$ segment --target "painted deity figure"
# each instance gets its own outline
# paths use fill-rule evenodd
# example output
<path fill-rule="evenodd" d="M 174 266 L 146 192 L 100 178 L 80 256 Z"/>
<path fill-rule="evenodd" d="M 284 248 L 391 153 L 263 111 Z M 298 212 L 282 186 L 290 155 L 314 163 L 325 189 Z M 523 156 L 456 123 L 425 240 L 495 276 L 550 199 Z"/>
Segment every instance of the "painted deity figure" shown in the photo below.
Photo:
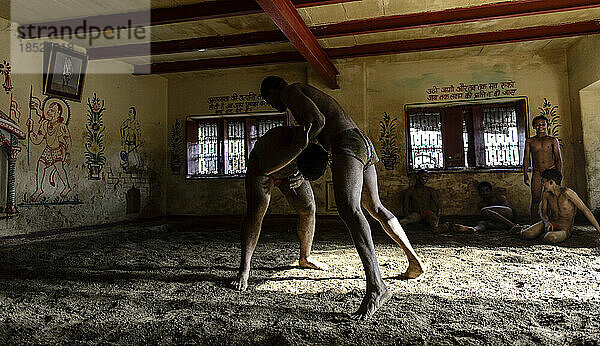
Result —
<path fill-rule="evenodd" d="M 125 172 L 130 173 L 136 172 L 142 168 L 142 164 L 141 147 L 142 145 L 141 130 L 139 122 L 136 118 L 136 112 L 135 107 L 130 107 L 128 113 L 128 117 L 122 124 L 120 129 L 122 150 L 120 154 L 121 160 L 122 161 L 121 165 Z"/>
<path fill-rule="evenodd" d="M 44 103 L 43 108 L 40 106 L 39 99 L 33 98 L 30 104 L 31 109 L 35 111 L 39 116 L 38 110 L 42 110 L 42 115 L 38 123 L 37 130 L 33 121 L 30 117 L 27 122 L 28 131 L 31 142 L 35 145 L 46 144 L 37 162 L 36 175 L 36 188 L 30 199 L 31 203 L 39 201 L 44 192 L 43 185 L 48 169 L 50 169 L 49 182 L 52 187 L 56 186 L 54 176 L 57 174 L 64 186 L 60 194 L 60 198 L 66 198 L 68 194 L 72 191 L 68 178 L 66 167 L 71 163 L 70 152 L 72 141 L 68 126 L 68 121 L 65 116 L 68 111 L 57 101 L 50 100 Z"/>

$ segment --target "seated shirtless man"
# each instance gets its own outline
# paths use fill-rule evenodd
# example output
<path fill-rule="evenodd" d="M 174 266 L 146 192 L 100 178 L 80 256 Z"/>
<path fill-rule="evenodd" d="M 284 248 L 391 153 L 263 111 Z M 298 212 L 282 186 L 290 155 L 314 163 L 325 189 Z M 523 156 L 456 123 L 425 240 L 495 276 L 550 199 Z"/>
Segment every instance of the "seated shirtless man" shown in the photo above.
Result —
<path fill-rule="evenodd" d="M 517 230 L 518 226 L 512 221 L 516 216 L 514 209 L 510 205 L 505 195 L 497 192 L 493 191 L 491 183 L 485 181 L 478 184 L 478 192 L 482 200 L 478 203 L 478 207 L 480 210 L 480 214 L 486 219 L 481 221 L 474 227 L 466 226 L 459 224 L 455 224 L 453 227 L 454 231 L 459 232 L 480 232 L 489 229 L 501 229 L 505 228 Z"/>
<path fill-rule="evenodd" d="M 592 213 L 575 192 L 569 188 L 561 186 L 562 174 L 556 169 L 548 169 L 541 173 L 542 182 L 544 190 L 542 197 L 540 215 L 541 221 L 521 231 L 521 239 L 534 239 L 543 234 L 543 240 L 548 243 L 556 243 L 561 242 L 571 236 L 575 216 L 578 208 L 586 217 L 596 229 L 600 232 L 600 226 Z"/>
<path fill-rule="evenodd" d="M 328 157 L 326 152 L 320 148 L 324 154 L 318 162 L 311 165 L 311 171 L 304 170 L 304 177 L 299 173 L 296 161 L 292 161 L 297 154 L 301 153 L 308 143 L 308 130 L 304 131 L 303 127 L 280 126 L 269 130 L 261 137 L 257 141 L 249 156 L 245 181 L 247 205 L 247 211 L 243 220 L 241 236 L 242 250 L 240 267 L 237 279 L 232 282 L 232 288 L 240 290 L 246 290 L 250 269 L 250 261 L 257 244 L 263 220 L 270 202 L 271 192 L 274 186 L 278 187 L 285 197 L 290 206 L 299 214 L 299 222 L 297 231 L 300 241 L 300 258 L 299 263 L 301 267 L 326 270 L 328 266 L 315 260 L 311 256 L 311 250 L 315 227 L 315 202 L 310 182 L 304 179 L 316 180 L 324 173 L 328 163 Z M 312 144 L 305 151 L 313 150 Z"/>
<path fill-rule="evenodd" d="M 408 278 L 416 278 L 424 272 L 424 266 L 412 247 L 405 233 L 397 219 L 380 201 L 375 166 L 377 159 L 371 140 L 364 134 L 336 100 L 319 89 L 303 83 L 289 84 L 279 76 L 269 76 L 264 79 L 261 85 L 261 95 L 271 106 L 282 112 L 289 109 L 297 122 L 305 126 L 312 125 L 309 135 L 310 140 L 316 139 L 332 156 L 331 166 L 334 194 L 339 215 L 349 230 L 365 271 L 366 281 L 366 293 L 360 306 L 354 315 L 355 318 L 364 319 L 370 316 L 392 296 L 392 292 L 388 289 L 382 279 L 376 257 L 369 224 L 361 209 L 361 204 L 377 220 L 388 235 L 401 246 L 407 256 L 409 264 L 404 276 Z"/>
<path fill-rule="evenodd" d="M 405 213 L 405 217 L 400 220 L 400 224 L 404 227 L 409 224 L 423 222 L 432 227 L 434 232 L 443 232 L 448 230 L 448 224 L 446 223 L 439 225 L 439 219 L 441 212 L 441 207 L 439 191 L 433 188 L 426 186 L 430 176 L 427 170 L 422 169 L 415 172 L 416 180 L 415 184 L 407 190 L 404 196 L 403 206 Z"/>

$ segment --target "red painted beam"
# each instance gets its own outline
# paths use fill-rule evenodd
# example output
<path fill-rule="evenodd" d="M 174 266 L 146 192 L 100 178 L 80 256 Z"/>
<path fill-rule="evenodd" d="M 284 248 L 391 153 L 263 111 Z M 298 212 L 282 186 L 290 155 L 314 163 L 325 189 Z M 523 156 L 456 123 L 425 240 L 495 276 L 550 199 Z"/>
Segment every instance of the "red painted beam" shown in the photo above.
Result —
<path fill-rule="evenodd" d="M 587 0 L 524 0 L 505 3 L 496 3 L 479 6 L 413 14 L 383 17 L 345 22 L 314 27 L 310 28 L 316 38 L 322 38 L 363 34 L 367 33 L 460 23 L 510 17 L 525 16 L 544 13 L 569 11 L 595 7 L 600 7 L 600 0 L 591 1 Z M 150 49 L 152 55 L 169 54 L 195 51 L 205 49 L 217 49 L 247 46 L 269 43 L 278 43 L 288 40 L 278 31 L 264 31 L 253 33 L 156 42 L 152 42 Z M 91 60 L 100 59 L 145 55 L 149 53 L 147 44 L 131 44 L 133 45 L 111 46 L 87 49 Z"/>
<path fill-rule="evenodd" d="M 129 26 L 133 27 L 169 24 L 225 17 L 262 13 L 262 9 L 252 0 L 224 0 L 207 2 L 168 8 L 157 8 L 144 11 L 137 11 L 104 15 L 84 17 L 53 21 L 24 24 L 19 26 L 24 29 L 20 33 L 23 38 L 57 37 L 48 29 L 66 27 L 74 29 L 85 25 L 83 32 L 88 33 L 90 27 L 97 27 L 102 31 L 107 27 L 115 28 L 119 26 Z M 291 0 L 294 6 L 299 8 L 349 2 L 359 0 Z"/>
<path fill-rule="evenodd" d="M 518 42 L 565 37 L 571 37 L 594 34 L 600 34 L 600 21 L 586 21 L 574 23 L 549 26 L 541 26 L 501 31 L 433 38 L 398 41 L 363 45 L 348 47 L 326 49 L 327 54 L 334 59 L 348 58 L 422 51 L 426 51 Z M 182 72 L 212 69 L 222 69 L 249 66 L 254 66 L 275 63 L 285 63 L 302 61 L 298 53 L 281 53 L 230 58 L 207 59 L 164 63 L 157 63 L 149 65 L 135 65 L 134 74 Z"/>
<path fill-rule="evenodd" d="M 337 81 L 337 76 L 339 73 L 302 18 L 289 0 L 255 0 L 265 12 L 296 48 L 322 78 L 329 87 L 333 89 L 339 88 Z"/>

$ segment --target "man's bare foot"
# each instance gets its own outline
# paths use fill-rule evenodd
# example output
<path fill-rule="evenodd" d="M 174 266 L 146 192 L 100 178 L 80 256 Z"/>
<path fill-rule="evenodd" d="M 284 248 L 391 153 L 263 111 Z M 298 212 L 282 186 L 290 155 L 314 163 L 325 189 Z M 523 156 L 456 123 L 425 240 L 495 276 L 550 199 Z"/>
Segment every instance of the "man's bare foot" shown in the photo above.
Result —
<path fill-rule="evenodd" d="M 236 290 L 243 291 L 247 289 L 248 274 L 239 273 L 237 278 L 238 279 L 234 280 L 230 283 L 230 287 Z"/>
<path fill-rule="evenodd" d="M 421 262 L 417 260 L 412 260 L 414 261 L 409 261 L 409 265 L 405 273 L 401 275 L 403 278 L 410 279 L 414 279 L 420 276 L 425 270 L 424 266 Z"/>
<path fill-rule="evenodd" d="M 359 308 L 356 312 L 352 314 L 352 318 L 356 320 L 363 320 L 367 319 L 373 315 L 380 307 L 392 297 L 392 292 L 386 287 L 380 292 L 367 292 Z"/>
<path fill-rule="evenodd" d="M 526 226 L 522 225 L 515 224 L 510 230 L 510 232 L 515 233 L 520 233 L 525 227 Z"/>
<path fill-rule="evenodd" d="M 450 222 L 446 222 L 434 228 L 434 233 L 444 233 L 449 231 L 450 227 Z"/>
<path fill-rule="evenodd" d="M 475 233 L 476 231 L 477 230 L 473 227 L 466 226 L 458 224 L 454 224 L 453 226 L 453 230 L 456 232 L 471 233 Z"/>
<path fill-rule="evenodd" d="M 70 187 L 66 186 L 65 187 L 60 194 L 60 197 L 63 198 L 67 197 L 67 195 L 73 190 Z"/>
<path fill-rule="evenodd" d="M 37 202 L 41 195 L 42 195 L 43 191 L 44 190 L 38 191 L 36 190 L 30 197 L 30 202 Z"/>
<path fill-rule="evenodd" d="M 300 267 L 319 270 L 328 270 L 329 268 L 327 264 L 317 261 L 310 256 L 306 258 L 302 258 L 299 261 L 299 263 Z"/>

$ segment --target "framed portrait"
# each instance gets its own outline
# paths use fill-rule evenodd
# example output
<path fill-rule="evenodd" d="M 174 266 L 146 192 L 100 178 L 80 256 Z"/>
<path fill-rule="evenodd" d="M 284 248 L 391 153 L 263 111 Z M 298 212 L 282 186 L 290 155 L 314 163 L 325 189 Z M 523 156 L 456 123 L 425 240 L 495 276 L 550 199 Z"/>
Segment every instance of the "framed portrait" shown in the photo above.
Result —
<path fill-rule="evenodd" d="M 44 52 L 47 58 L 47 67 L 44 79 L 44 94 L 54 96 L 60 97 L 74 101 L 81 102 L 82 92 L 88 60 L 88 56 L 84 54 L 57 44 L 52 44 L 47 46 Z"/>

